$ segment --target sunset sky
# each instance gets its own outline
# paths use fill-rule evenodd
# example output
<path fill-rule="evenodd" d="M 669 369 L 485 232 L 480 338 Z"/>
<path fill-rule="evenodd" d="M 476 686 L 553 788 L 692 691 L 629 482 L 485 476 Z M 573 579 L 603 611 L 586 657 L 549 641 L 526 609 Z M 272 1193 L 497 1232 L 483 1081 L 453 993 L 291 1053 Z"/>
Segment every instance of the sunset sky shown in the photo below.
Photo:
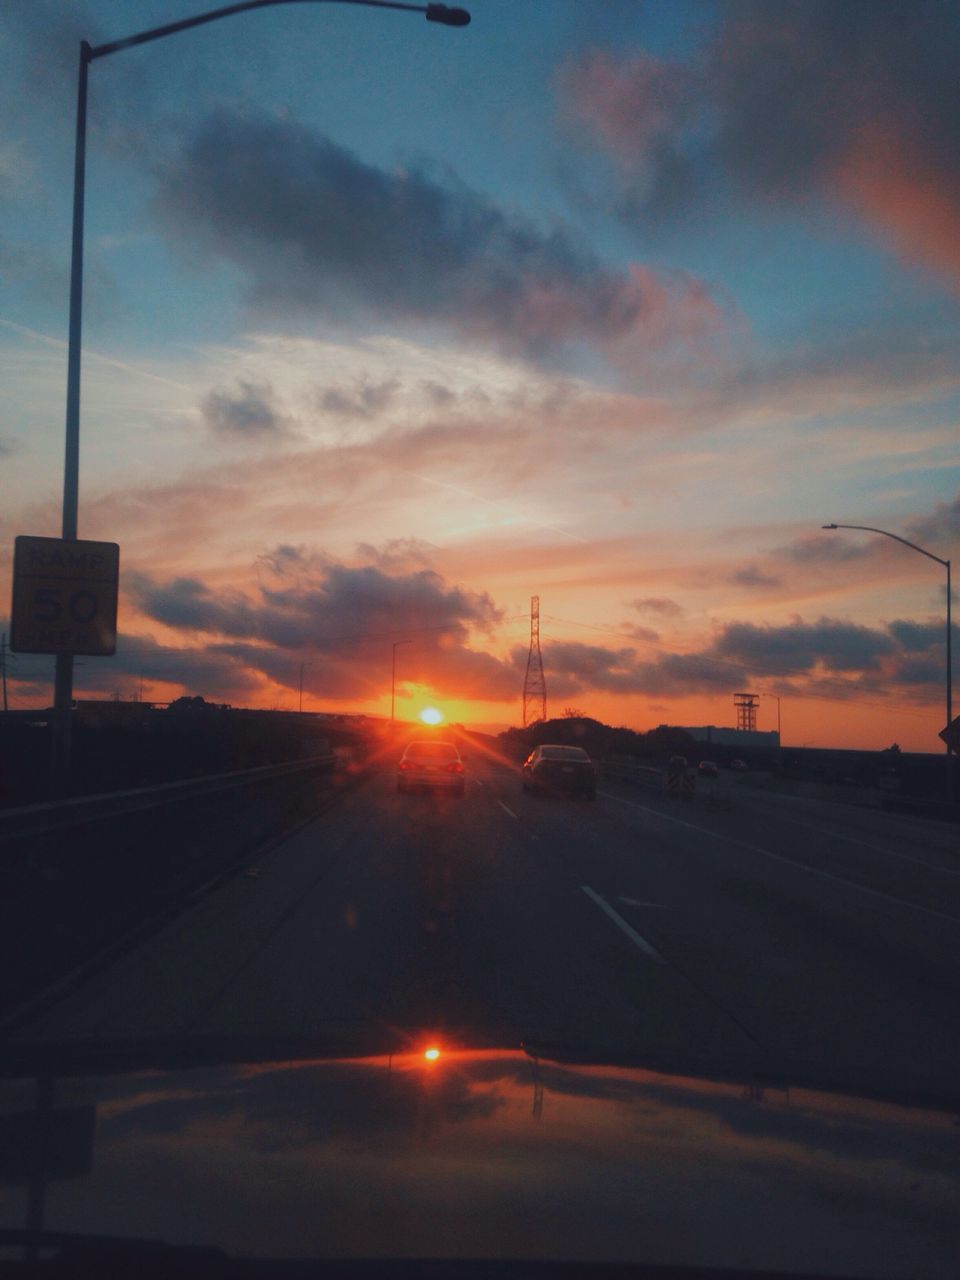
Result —
<path fill-rule="evenodd" d="M 392 643 L 398 639 L 398 715 L 435 703 L 452 719 L 479 726 L 519 724 L 531 596 L 538 593 L 549 713 L 569 707 L 632 728 L 735 723 L 734 692 L 760 693 L 759 728 L 776 728 L 778 695 L 787 744 L 943 749 L 945 574 L 940 566 L 881 536 L 820 530 L 827 521 L 878 526 L 960 561 L 960 9 L 946 1 L 473 0 L 469 28 L 452 30 L 411 15 L 336 4 L 291 4 L 242 15 L 94 62 L 90 81 L 79 536 L 121 544 L 120 641 L 116 658 L 79 661 L 77 695 L 169 699 L 185 692 L 236 705 L 296 708 L 302 666 L 305 709 L 389 714 Z M 0 11 L 0 625 L 6 630 L 14 536 L 60 531 L 73 138 L 79 39 L 100 43 L 202 11 L 196 0 L 7 0 Z M 16 654 L 8 668 L 11 707 L 50 704 L 53 660 Z"/>

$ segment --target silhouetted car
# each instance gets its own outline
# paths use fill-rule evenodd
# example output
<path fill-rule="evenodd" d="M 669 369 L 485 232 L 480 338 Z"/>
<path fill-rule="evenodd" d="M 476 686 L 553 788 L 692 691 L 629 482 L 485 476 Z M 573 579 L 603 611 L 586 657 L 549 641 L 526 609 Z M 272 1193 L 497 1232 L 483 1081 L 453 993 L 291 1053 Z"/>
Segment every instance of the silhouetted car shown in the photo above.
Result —
<path fill-rule="evenodd" d="M 401 793 L 419 789 L 433 789 L 450 791 L 462 796 L 465 788 L 465 769 L 456 744 L 449 741 L 425 740 L 413 740 L 406 748 L 398 766 L 397 789 Z"/>
<path fill-rule="evenodd" d="M 573 746 L 544 744 L 536 748 L 524 763 L 522 770 L 522 784 L 525 791 L 562 792 L 580 794 L 591 800 L 596 800 L 596 772 L 593 762 L 583 749 Z"/>
<path fill-rule="evenodd" d="M 701 776 L 712 777 L 717 777 L 719 773 L 718 765 L 715 762 L 707 760 L 701 760 L 698 766 L 698 771 Z"/>
<path fill-rule="evenodd" d="M 736 758 L 730 761 L 729 766 L 730 770 L 741 772 L 748 771 L 749 767 L 745 760 L 740 758 Z"/>

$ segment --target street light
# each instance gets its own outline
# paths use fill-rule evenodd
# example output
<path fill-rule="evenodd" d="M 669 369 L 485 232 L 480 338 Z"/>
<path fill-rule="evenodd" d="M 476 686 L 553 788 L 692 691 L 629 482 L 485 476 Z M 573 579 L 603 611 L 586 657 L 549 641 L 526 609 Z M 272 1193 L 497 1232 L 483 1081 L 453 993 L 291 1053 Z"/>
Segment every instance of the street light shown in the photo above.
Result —
<path fill-rule="evenodd" d="M 952 723 L 952 606 L 951 561 L 938 556 L 898 535 L 882 529 L 866 526 L 832 523 L 821 526 L 825 530 L 847 529 L 871 532 L 889 537 L 946 568 L 946 722 L 948 726 Z M 952 751 L 948 742 L 947 749 L 947 798 L 952 800 Z"/>
<path fill-rule="evenodd" d="M 392 649 L 391 701 L 391 716 L 390 714 L 391 725 L 395 720 L 395 694 L 396 672 L 396 651 L 398 646 L 412 643 L 411 639 L 402 639 L 393 642 Z"/>
<path fill-rule="evenodd" d="M 468 26 L 471 16 L 466 10 L 441 3 L 411 4 L 393 0 L 243 0 L 237 3 L 145 31 L 120 40 L 92 47 L 86 40 L 80 43 L 74 177 L 65 446 L 62 522 L 62 539 L 75 540 L 78 535 L 78 499 L 83 240 L 88 67 L 93 60 L 246 11 L 287 3 L 339 3 L 425 14 L 427 21 L 454 27 Z M 64 791 L 69 768 L 72 695 L 73 691 L 73 654 L 56 655 L 53 736 L 52 772 L 55 794 Z"/>

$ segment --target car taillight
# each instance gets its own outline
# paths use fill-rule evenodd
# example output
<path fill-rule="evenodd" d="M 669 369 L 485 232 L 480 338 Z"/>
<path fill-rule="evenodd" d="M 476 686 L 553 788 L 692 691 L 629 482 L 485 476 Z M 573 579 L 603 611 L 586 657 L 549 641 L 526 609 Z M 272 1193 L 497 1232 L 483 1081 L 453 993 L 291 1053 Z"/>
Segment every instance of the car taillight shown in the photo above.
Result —
<path fill-rule="evenodd" d="M 462 763 L 458 762 L 452 762 L 447 767 L 448 771 L 455 773 L 461 773 L 464 771 Z"/>
<path fill-rule="evenodd" d="M 399 765 L 401 771 L 410 769 L 413 765 L 407 761 L 401 761 L 400 766 Z"/>

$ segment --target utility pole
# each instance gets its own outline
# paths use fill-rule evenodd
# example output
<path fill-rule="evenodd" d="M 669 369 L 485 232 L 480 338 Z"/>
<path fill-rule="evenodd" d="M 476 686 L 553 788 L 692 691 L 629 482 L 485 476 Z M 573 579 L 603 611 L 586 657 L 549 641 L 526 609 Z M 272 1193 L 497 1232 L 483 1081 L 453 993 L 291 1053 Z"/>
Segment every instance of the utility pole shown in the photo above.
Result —
<path fill-rule="evenodd" d="M 7 673 L 7 663 L 6 659 L 7 651 L 7 644 L 6 633 L 4 633 L 0 639 L 0 672 L 2 672 L 2 680 L 3 708 L 4 712 L 8 712 Z"/>

